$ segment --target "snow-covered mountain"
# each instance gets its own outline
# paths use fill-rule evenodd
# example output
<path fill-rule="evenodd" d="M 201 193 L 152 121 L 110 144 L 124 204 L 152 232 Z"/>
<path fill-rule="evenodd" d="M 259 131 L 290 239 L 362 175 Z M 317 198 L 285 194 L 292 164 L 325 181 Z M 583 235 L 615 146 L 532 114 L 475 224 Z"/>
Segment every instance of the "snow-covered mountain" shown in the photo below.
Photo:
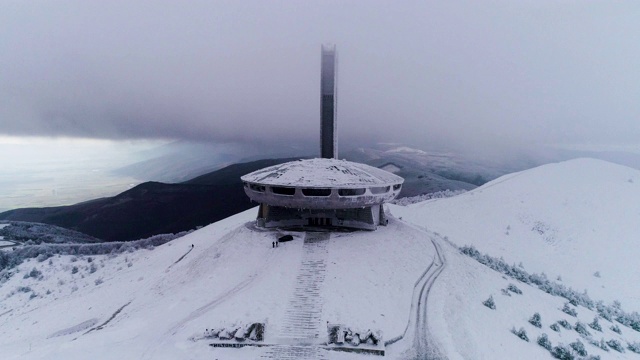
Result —
<path fill-rule="evenodd" d="M 632 241 L 638 230 L 640 171 L 600 161 L 584 159 L 544 166 L 500 178 L 479 188 L 451 198 L 433 200 L 405 207 L 390 205 L 391 223 L 374 232 L 316 232 L 266 231 L 253 228 L 254 208 L 152 249 L 117 251 L 102 255 L 42 255 L 0 272 L 0 347 L 3 359 L 105 359 L 128 358 L 153 359 L 295 359 L 363 359 L 372 355 L 331 350 L 385 350 L 385 358 L 512 359 L 551 359 L 551 352 L 536 343 L 544 333 L 555 354 L 583 348 L 591 356 L 607 359 L 637 358 L 640 350 L 640 333 L 627 324 L 600 318 L 601 331 L 588 326 L 598 314 L 597 306 L 566 305 L 576 316 L 561 311 L 568 300 L 540 289 L 534 282 L 571 287 L 608 306 L 618 299 L 627 316 L 640 308 L 639 274 L 633 261 L 640 253 Z M 376 346 L 371 336 L 361 346 L 327 344 L 327 330 L 334 324 L 341 324 L 359 334 L 380 333 L 383 341 Z M 495 271 L 459 251 L 459 246 L 471 245 L 497 262 L 515 265 L 521 275 L 527 271 L 535 281 L 521 282 L 503 272 Z M 265 324 L 264 341 L 221 340 L 206 329 L 236 329 L 251 323 Z M 274 240 L 286 233 L 294 238 L 273 248 Z M 209 344 L 263 345 L 238 348 L 213 347 Z M 511 332 L 522 328 L 530 340 L 526 342 Z M 528 322 L 538 312 L 540 328 Z M 491 296 L 496 309 L 482 305 Z M 556 322 L 565 320 L 571 331 Z"/>

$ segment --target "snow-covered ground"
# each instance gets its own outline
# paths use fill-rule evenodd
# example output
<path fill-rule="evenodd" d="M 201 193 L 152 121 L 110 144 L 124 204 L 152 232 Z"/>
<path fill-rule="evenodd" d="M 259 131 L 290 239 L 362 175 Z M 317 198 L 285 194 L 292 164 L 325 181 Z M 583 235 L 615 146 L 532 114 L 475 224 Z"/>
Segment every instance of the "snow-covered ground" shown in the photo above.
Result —
<path fill-rule="evenodd" d="M 585 288 L 593 300 L 620 301 L 627 311 L 638 310 L 639 274 L 632 259 L 639 257 L 632 241 L 638 230 L 640 172 L 600 161 L 583 159 L 545 166 L 504 177 L 463 195 L 406 206 L 389 205 L 391 224 L 374 232 L 335 232 L 331 234 L 256 230 L 252 225 L 255 209 L 233 216 L 151 250 L 140 250 L 117 255 L 83 256 L 57 256 L 43 261 L 31 260 L 10 271 L 20 271 L 7 279 L 5 269 L 0 275 L 0 347 L 3 359 L 118 359 L 200 359 L 295 358 L 356 359 L 372 356 L 321 350 L 292 357 L 278 346 L 226 349 L 207 346 L 212 341 L 196 340 L 208 328 L 241 323 L 265 322 L 265 345 L 305 343 L 312 346 L 324 341 L 327 322 L 384 332 L 384 340 L 398 340 L 386 346 L 387 359 L 424 359 L 432 355 L 455 359 L 542 359 L 553 357 L 535 342 L 544 332 L 553 346 L 581 341 L 588 353 L 603 359 L 640 358 L 626 346 L 640 342 L 640 332 L 600 317 L 601 332 L 588 326 L 598 314 L 582 306 L 575 307 L 577 318 L 561 311 L 567 301 L 501 274 L 460 253 L 457 246 L 473 245 L 483 252 L 523 266 L 529 272 L 546 273 L 551 280 L 580 291 Z M 308 313 L 316 324 L 297 336 L 295 319 Z M 550 327 L 561 319 L 575 327 L 578 322 L 586 325 L 589 337 L 557 325 L 557 332 Z M 294 240 L 273 249 L 271 243 L 280 235 L 293 234 Z M 625 353 L 599 348 L 601 343 L 619 341 Z M 522 328 L 529 337 L 528 343 L 510 332 Z M 540 329 L 527 321 L 536 313 L 540 313 Z M 296 306 L 302 301 L 310 310 L 303 315 Z M 492 295 L 495 310 L 482 305 Z M 522 295 L 506 289 L 511 283 L 522 291 Z M 320 333 L 319 339 L 298 339 Z M 312 284 L 307 294 L 303 284 Z M 611 329 L 618 324 L 620 334 Z"/>
<path fill-rule="evenodd" d="M 304 232 L 291 232 L 295 239 L 273 249 L 271 244 L 281 232 L 255 230 L 251 225 L 257 209 L 253 209 L 207 227 L 152 250 L 140 250 L 130 253 L 87 257 L 57 256 L 41 262 L 34 259 L 19 265 L 18 272 L 0 286 L 0 346 L 3 350 L 3 359 L 85 358 L 87 353 L 98 354 L 97 358 L 137 358 L 162 359 L 209 358 L 212 351 L 241 359 L 264 349 L 211 349 L 206 341 L 190 342 L 189 337 L 201 336 L 206 328 L 239 323 L 266 322 L 265 344 L 278 344 L 289 309 L 299 268 L 305 251 Z M 363 329 L 382 330 L 386 339 L 403 334 L 409 315 L 414 283 L 434 258 L 434 249 L 431 243 L 424 241 L 422 232 L 392 220 L 391 225 L 376 232 L 355 232 L 333 233 L 327 241 L 325 258 L 326 272 L 318 301 L 321 305 L 319 327 L 326 332 L 326 321 Z M 88 331 L 103 324 L 116 313 L 114 318 L 100 330 Z M 335 356 L 347 357 L 352 355 L 331 353 Z"/>

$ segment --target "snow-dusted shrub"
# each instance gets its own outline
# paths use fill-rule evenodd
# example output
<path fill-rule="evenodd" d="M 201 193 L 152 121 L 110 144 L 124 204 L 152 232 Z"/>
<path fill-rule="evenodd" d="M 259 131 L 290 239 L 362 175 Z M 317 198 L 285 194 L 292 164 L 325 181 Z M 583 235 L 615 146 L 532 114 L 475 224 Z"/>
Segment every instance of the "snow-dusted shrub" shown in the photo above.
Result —
<path fill-rule="evenodd" d="M 599 348 L 603 350 L 608 352 L 610 351 L 608 346 L 604 339 L 602 338 L 599 343 L 597 341 L 596 343 Z"/>
<path fill-rule="evenodd" d="M 640 315 L 636 312 L 634 312 L 630 314 L 621 312 L 616 318 L 616 322 L 617 321 L 622 324 L 635 330 L 640 332 Z"/>
<path fill-rule="evenodd" d="M 512 328 L 511 332 L 523 340 L 529 342 L 529 339 L 526 332 L 522 327 L 518 330 L 517 330 L 514 328 L 516 327 Z"/>
<path fill-rule="evenodd" d="M 540 314 L 536 312 L 532 317 L 528 320 L 530 324 L 534 325 L 536 327 L 541 328 L 542 324 L 541 323 L 541 318 Z"/>
<path fill-rule="evenodd" d="M 458 195 L 466 192 L 466 190 L 454 190 L 456 191 L 449 190 L 440 191 L 411 197 L 406 197 L 390 201 L 390 203 L 398 205 L 405 206 L 416 203 L 424 201 L 433 199 L 446 198 Z"/>
<path fill-rule="evenodd" d="M 33 290 L 28 286 L 20 286 L 16 288 L 17 292 L 23 292 L 25 293 L 30 292 Z"/>
<path fill-rule="evenodd" d="M 50 244 L 44 243 L 40 245 L 36 245 L 34 241 L 27 241 L 24 246 L 19 247 L 15 250 L 10 252 L 4 251 L 0 251 L 0 270 L 14 267 L 20 264 L 26 259 L 35 258 L 44 261 L 52 256 L 60 254 L 65 255 L 93 255 L 116 254 L 135 251 L 139 249 L 151 249 L 192 232 L 186 231 L 175 234 L 162 234 L 139 240 L 127 242 L 89 243 L 55 244 Z M 71 262 L 77 261 L 77 257 L 72 257 Z"/>
<path fill-rule="evenodd" d="M 578 355 L 583 356 L 587 356 L 587 352 L 585 348 L 583 343 L 578 339 L 577 338 L 576 342 L 571 343 L 570 346 Z"/>
<path fill-rule="evenodd" d="M 575 356 L 571 350 L 571 349 L 562 344 L 556 346 L 551 350 L 551 354 L 554 358 L 562 360 L 572 360 L 576 357 Z"/>
<path fill-rule="evenodd" d="M 492 296 L 491 296 L 486 300 L 482 303 L 482 304 L 491 309 L 495 310 L 496 308 L 494 300 Z"/>
<path fill-rule="evenodd" d="M 558 324 L 559 323 L 553 323 L 550 327 L 553 331 L 560 332 L 560 328 Z"/>
<path fill-rule="evenodd" d="M 636 353 L 640 354 L 640 343 L 638 342 L 634 342 L 632 343 L 628 343 L 628 344 L 627 348 L 631 351 L 635 353 Z"/>
<path fill-rule="evenodd" d="M 506 296 L 509 296 L 510 298 L 511 294 L 507 289 L 501 289 L 501 293 Z"/>
<path fill-rule="evenodd" d="M 611 326 L 610 329 L 615 332 L 619 334 L 621 334 L 621 330 L 618 325 L 615 325 L 615 324 Z"/>
<path fill-rule="evenodd" d="M 42 277 L 42 275 L 41 271 L 40 271 L 34 267 L 33 267 L 31 271 L 27 272 L 23 277 L 25 279 L 27 279 L 31 277 L 35 279 L 38 279 Z"/>
<path fill-rule="evenodd" d="M 550 351 L 551 351 L 552 347 L 552 345 L 548 337 L 545 333 L 542 333 L 537 339 L 537 343 L 541 346 Z"/>
<path fill-rule="evenodd" d="M 572 330 L 573 328 L 571 324 L 566 320 L 562 319 L 563 320 L 559 320 L 558 323 L 559 324 L 563 327 L 568 330 Z"/>
<path fill-rule="evenodd" d="M 516 294 L 522 295 L 522 291 L 515 285 L 510 283 L 507 287 L 508 290 Z"/>
<path fill-rule="evenodd" d="M 605 343 L 611 348 L 617 351 L 622 353 L 625 351 L 624 348 L 620 342 L 620 341 L 613 339 L 610 340 Z"/>
<path fill-rule="evenodd" d="M 95 273 L 97 270 L 97 265 L 96 267 L 95 263 L 91 263 L 91 264 L 89 268 L 89 273 Z"/>
<path fill-rule="evenodd" d="M 571 316 L 575 317 L 577 316 L 577 312 L 574 308 L 570 307 L 568 303 L 565 303 L 562 309 L 563 312 Z"/>
<path fill-rule="evenodd" d="M 523 269 L 521 265 L 510 265 L 500 258 L 496 258 L 479 252 L 474 246 L 464 246 L 459 249 L 461 253 L 473 258 L 482 264 L 489 267 L 494 270 L 527 284 L 534 284 L 540 289 L 552 295 L 562 297 L 566 299 L 571 303 L 575 305 L 581 305 L 590 309 L 594 309 L 595 303 L 586 293 L 580 293 L 574 290 L 556 282 L 549 281 L 547 277 L 544 273 L 540 274 L 529 274 Z"/>
<path fill-rule="evenodd" d="M 587 337 L 591 336 L 591 335 L 584 324 L 579 321 L 578 321 L 574 327 L 576 332 L 585 337 Z"/>
<path fill-rule="evenodd" d="M 591 328 L 597 331 L 602 332 L 602 328 L 598 321 L 598 317 L 596 316 L 592 322 L 588 324 Z"/>
<path fill-rule="evenodd" d="M 600 278 L 601 276 L 599 271 L 597 271 L 592 275 L 595 277 Z"/>
<path fill-rule="evenodd" d="M 72 274 L 76 274 L 78 272 L 78 268 L 77 266 L 73 266 L 72 270 L 71 271 Z"/>
<path fill-rule="evenodd" d="M 94 283 L 96 284 L 94 285 L 99 285 L 103 283 L 103 279 L 101 278 L 97 278 L 99 279 L 96 279 Z"/>

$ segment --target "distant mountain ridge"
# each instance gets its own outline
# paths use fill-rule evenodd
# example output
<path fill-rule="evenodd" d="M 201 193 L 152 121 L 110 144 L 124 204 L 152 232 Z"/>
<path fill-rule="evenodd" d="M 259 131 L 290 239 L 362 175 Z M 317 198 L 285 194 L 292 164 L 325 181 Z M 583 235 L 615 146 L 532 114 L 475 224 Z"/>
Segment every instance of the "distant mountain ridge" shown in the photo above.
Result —
<path fill-rule="evenodd" d="M 300 159 L 294 158 L 260 160 L 235 164 L 196 177 L 184 182 L 173 184 L 157 182 L 146 182 L 115 196 L 91 200 L 68 206 L 17 209 L 0 213 L 0 220 L 28 221 L 54 225 L 78 231 L 106 241 L 130 241 L 164 233 L 174 233 L 189 230 L 215 222 L 254 206 L 246 196 L 239 177 L 264 167 Z M 499 170 L 464 161 L 451 154 L 430 153 L 405 147 L 387 149 L 361 149 L 345 153 L 344 158 L 378 167 L 390 166 L 397 174 L 406 179 L 400 197 L 413 196 L 447 190 L 471 190 L 489 178 L 499 175 Z"/>
<path fill-rule="evenodd" d="M 292 160 L 293 159 L 270 159 L 231 165 L 219 170 L 179 184 L 167 184 L 156 182 L 146 182 L 113 197 L 97 199 L 68 206 L 41 208 L 28 208 L 11 210 L 0 214 L 0 220 L 17 220 L 50 224 L 78 231 L 106 241 L 126 241 L 139 239 L 162 233 L 173 233 L 192 229 L 209 224 L 254 206 L 245 195 L 239 177 L 247 173 L 265 167 Z"/>

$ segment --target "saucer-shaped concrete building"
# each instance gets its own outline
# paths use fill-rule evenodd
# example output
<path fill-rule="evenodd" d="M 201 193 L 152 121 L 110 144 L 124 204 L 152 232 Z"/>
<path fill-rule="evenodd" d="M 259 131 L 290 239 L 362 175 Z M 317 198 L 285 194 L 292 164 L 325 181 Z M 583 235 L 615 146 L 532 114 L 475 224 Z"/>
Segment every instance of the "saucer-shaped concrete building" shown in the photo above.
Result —
<path fill-rule="evenodd" d="M 368 165 L 342 160 L 319 158 L 315 159 L 294 161 L 259 170 L 242 177 L 246 194 L 254 201 L 260 203 L 258 218 L 258 225 L 266 227 L 326 226 L 375 230 L 378 224 L 387 225 L 382 203 L 394 199 L 399 193 L 404 180 L 399 176 Z"/>
<path fill-rule="evenodd" d="M 343 160 L 337 160 L 337 135 L 336 116 L 335 48 L 322 47 L 321 85 L 321 158 L 295 161 L 269 167 L 254 172 L 241 177 L 245 192 L 250 199 L 260 204 L 257 222 L 260 227 L 339 227 L 374 230 L 380 225 L 386 225 L 383 203 L 394 199 L 400 192 L 404 179 L 387 171 L 367 165 Z"/>

